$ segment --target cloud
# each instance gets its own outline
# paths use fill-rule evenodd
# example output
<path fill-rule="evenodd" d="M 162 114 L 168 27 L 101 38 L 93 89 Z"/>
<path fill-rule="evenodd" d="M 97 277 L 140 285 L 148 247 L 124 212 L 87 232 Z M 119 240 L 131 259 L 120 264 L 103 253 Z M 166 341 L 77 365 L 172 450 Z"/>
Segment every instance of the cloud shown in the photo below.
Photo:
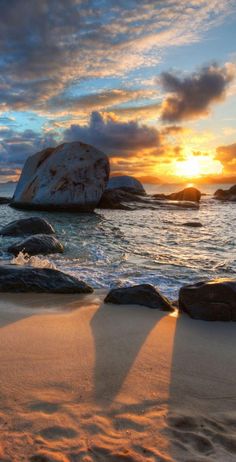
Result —
<path fill-rule="evenodd" d="M 232 143 L 234 144 L 223 146 L 221 146 L 217 147 L 216 151 L 217 153 L 216 158 L 224 163 L 231 163 L 236 161 L 236 143 Z"/>
<path fill-rule="evenodd" d="M 206 30 L 219 24 L 234 8 L 234 0 L 219 2 L 212 0 L 198 2 L 191 0 L 156 2 L 156 0 L 128 0 L 124 1 L 106 0 L 99 2 L 95 0 L 43 0 L 39 1 L 23 0 L 1 0 L 0 31 L 0 109 L 5 111 L 10 109 L 21 110 L 54 111 L 50 103 L 72 85 L 79 83 L 91 78 L 127 76 L 130 71 L 148 67 L 159 62 L 165 49 L 170 47 L 192 43 L 200 39 Z M 76 102 L 77 96 L 73 95 L 72 99 Z"/>
<path fill-rule="evenodd" d="M 165 90 L 170 93 L 163 102 L 161 116 L 162 121 L 174 122 L 191 119 L 195 118 L 208 113 L 212 104 L 221 100 L 225 97 L 225 93 L 229 85 L 232 81 L 234 77 L 234 71 L 231 65 L 227 65 L 220 67 L 215 64 L 207 67 L 204 67 L 198 72 L 186 77 L 181 78 L 172 73 L 163 73 L 161 77 L 161 82 Z"/>
<path fill-rule="evenodd" d="M 109 115 L 105 116 L 98 112 L 92 112 L 89 124 L 83 126 L 74 124 L 69 128 L 64 131 L 64 141 L 72 141 L 79 140 L 93 145 L 103 150 L 108 153 L 114 154 L 119 153 L 128 153 L 144 149 L 149 149 L 158 146 L 160 143 L 160 136 L 158 131 L 156 128 L 138 124 L 136 121 L 122 122 L 113 118 Z"/>

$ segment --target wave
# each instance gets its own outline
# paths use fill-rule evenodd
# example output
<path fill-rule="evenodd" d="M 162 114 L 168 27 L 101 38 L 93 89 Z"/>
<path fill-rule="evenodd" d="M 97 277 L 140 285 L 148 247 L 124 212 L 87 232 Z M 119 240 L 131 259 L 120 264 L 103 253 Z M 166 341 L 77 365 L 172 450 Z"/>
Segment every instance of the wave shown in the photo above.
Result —
<path fill-rule="evenodd" d="M 45 258 L 40 258 L 37 256 L 29 256 L 27 253 L 19 252 L 19 254 L 11 260 L 11 264 L 22 266 L 26 266 L 24 265 L 40 268 L 46 268 L 57 269 L 55 265 L 47 259 Z"/>

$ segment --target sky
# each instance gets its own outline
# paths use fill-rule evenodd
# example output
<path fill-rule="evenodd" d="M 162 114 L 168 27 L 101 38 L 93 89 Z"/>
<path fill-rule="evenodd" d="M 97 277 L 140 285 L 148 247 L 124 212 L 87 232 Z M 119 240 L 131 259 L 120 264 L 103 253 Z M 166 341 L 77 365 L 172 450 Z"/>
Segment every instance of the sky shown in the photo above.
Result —
<path fill-rule="evenodd" d="M 0 0 L 1 11 L 0 20 L 0 182 L 16 181 L 27 157 L 47 147 L 78 140 L 94 145 L 109 155 L 112 174 L 128 174 L 150 183 L 171 183 L 180 181 L 236 182 L 236 0 L 82 0 Z"/>

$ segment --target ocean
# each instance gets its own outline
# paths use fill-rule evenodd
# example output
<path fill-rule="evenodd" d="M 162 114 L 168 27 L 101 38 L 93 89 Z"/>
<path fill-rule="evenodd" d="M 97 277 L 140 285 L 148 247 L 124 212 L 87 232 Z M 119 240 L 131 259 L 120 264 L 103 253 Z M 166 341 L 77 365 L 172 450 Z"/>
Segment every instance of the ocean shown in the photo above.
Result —
<path fill-rule="evenodd" d="M 205 185 L 198 189 L 207 194 L 202 197 L 199 210 L 191 209 L 170 209 L 161 207 L 156 210 L 140 210 L 134 211 L 112 210 L 97 210 L 91 214 L 76 214 L 23 211 L 13 209 L 4 204 L 0 206 L 0 222 L 2 226 L 13 220 L 34 215 L 45 217 L 56 229 L 57 236 L 66 248 L 64 254 L 37 258 L 35 264 L 45 266 L 53 265 L 57 268 L 76 276 L 90 284 L 95 288 L 107 288 L 131 284 L 148 283 L 155 285 L 162 293 L 172 299 L 176 299 L 180 287 L 186 284 L 195 282 L 205 279 L 223 277 L 234 277 L 236 272 L 235 232 L 236 226 L 236 203 L 224 203 L 214 200 L 212 194 L 219 187 L 228 189 L 230 185 Z M 12 258 L 6 251 L 7 246 L 13 242 L 13 238 L 0 237 L 0 256 L 2 260 L 10 262 Z M 170 192 L 182 189 L 179 185 L 153 186 L 146 185 L 147 192 Z M 12 194 L 14 185 L 0 185 L 0 196 L 7 196 Z M 200 221 L 204 227 L 198 228 L 186 227 L 182 224 L 190 221 Z"/>

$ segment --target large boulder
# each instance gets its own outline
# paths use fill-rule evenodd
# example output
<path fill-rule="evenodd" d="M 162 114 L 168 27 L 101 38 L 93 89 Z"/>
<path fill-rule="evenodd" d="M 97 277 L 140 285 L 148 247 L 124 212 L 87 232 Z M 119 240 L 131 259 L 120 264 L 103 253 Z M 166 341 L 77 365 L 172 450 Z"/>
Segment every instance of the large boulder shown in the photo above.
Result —
<path fill-rule="evenodd" d="M 23 240 L 8 247 L 8 251 L 16 256 L 21 252 L 26 253 L 31 256 L 40 254 L 43 255 L 57 253 L 63 253 L 64 249 L 63 245 L 62 245 L 58 239 L 51 235 L 44 235 L 42 234 L 40 235 L 31 236 Z"/>
<path fill-rule="evenodd" d="M 13 207 L 54 211 L 61 211 L 88 212 L 93 211 L 100 199 L 102 194 L 106 187 L 109 177 L 109 161 L 106 155 L 92 146 L 79 142 L 61 144 L 55 148 L 49 148 L 35 154 L 27 159 L 11 203 Z"/>
<path fill-rule="evenodd" d="M 0 265 L 0 292 L 17 292 L 60 293 L 72 294 L 73 293 L 92 293 L 93 289 L 84 282 L 77 279 L 77 278 L 70 275 L 54 269 L 29 267 L 23 266 L 24 267 L 9 265 Z"/>
<path fill-rule="evenodd" d="M 43 234 L 54 234 L 55 232 L 54 228 L 50 224 L 47 220 L 39 217 L 31 217 L 29 218 L 16 220 L 1 228 L 0 231 L 0 235 L 11 236 L 15 237 L 24 235 Z"/>
<path fill-rule="evenodd" d="M 192 187 L 188 187 L 178 192 L 169 194 L 168 195 L 162 194 L 154 194 L 153 197 L 158 200 L 169 199 L 167 200 L 178 201 L 185 201 L 196 202 L 200 202 L 201 196 L 201 192 L 196 188 Z"/>
<path fill-rule="evenodd" d="M 236 185 L 233 186 L 227 190 L 218 189 L 214 194 L 214 198 L 218 200 L 227 201 L 236 201 Z"/>
<path fill-rule="evenodd" d="M 125 175 L 121 175 L 123 176 L 115 176 L 110 178 L 106 189 L 111 190 L 117 189 L 133 193 L 134 194 L 145 195 L 146 193 L 144 188 L 141 182 L 135 178 L 131 176 Z"/>
<path fill-rule="evenodd" d="M 104 301 L 105 303 L 120 304 L 128 304 L 143 305 L 154 309 L 158 309 L 170 312 L 175 311 L 168 299 L 161 295 L 157 289 L 149 284 L 141 284 L 135 286 L 113 289 L 109 292 Z"/>
<path fill-rule="evenodd" d="M 205 281 L 190 285 L 185 286 L 180 289 L 179 296 L 179 306 L 181 310 L 189 314 L 192 318 L 210 321 L 236 321 L 236 280 L 226 279 L 217 279 L 215 280 Z"/>

